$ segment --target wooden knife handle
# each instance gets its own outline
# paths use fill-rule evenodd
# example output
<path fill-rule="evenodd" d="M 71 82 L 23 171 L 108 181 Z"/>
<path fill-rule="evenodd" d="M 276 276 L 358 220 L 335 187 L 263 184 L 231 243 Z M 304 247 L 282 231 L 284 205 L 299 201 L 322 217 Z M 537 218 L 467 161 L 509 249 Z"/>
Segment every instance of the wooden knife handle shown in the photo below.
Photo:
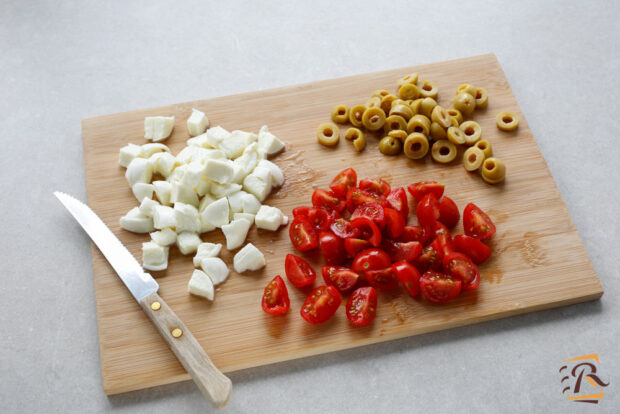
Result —
<path fill-rule="evenodd" d="M 147 296 L 140 301 L 140 305 L 151 320 L 183 366 L 190 375 L 204 396 L 217 408 L 222 408 L 228 403 L 232 390 L 232 381 L 217 369 L 199 343 L 183 323 L 156 292 Z"/>

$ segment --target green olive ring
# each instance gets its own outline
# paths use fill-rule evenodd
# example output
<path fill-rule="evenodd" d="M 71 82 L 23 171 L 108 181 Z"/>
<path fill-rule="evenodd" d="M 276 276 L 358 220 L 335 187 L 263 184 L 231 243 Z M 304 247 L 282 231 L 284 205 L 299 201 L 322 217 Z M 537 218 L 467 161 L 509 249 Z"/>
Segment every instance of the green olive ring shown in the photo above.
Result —
<path fill-rule="evenodd" d="M 486 159 L 492 157 L 493 153 L 491 143 L 487 140 L 479 140 L 475 145 L 475 147 L 479 148 L 484 154 Z"/>
<path fill-rule="evenodd" d="M 436 98 L 438 94 L 438 90 L 437 86 L 435 82 L 430 80 L 421 80 L 418 86 L 420 92 L 420 96 L 425 97 Z"/>
<path fill-rule="evenodd" d="M 371 97 L 367 102 L 366 100 L 365 106 L 368 108 L 375 107 L 379 107 L 381 102 L 381 98 L 376 96 L 375 97 Z"/>
<path fill-rule="evenodd" d="M 390 131 L 397 130 L 406 130 L 407 126 L 407 122 L 402 116 L 398 115 L 391 115 L 385 119 L 384 128 L 385 133 L 389 133 Z"/>
<path fill-rule="evenodd" d="M 431 138 L 435 140 L 441 140 L 446 139 L 447 136 L 446 129 L 442 127 L 439 123 L 435 122 L 432 122 L 431 125 L 429 132 Z"/>
<path fill-rule="evenodd" d="M 357 137 L 357 138 L 353 140 L 353 145 L 356 150 L 356 151 L 360 152 L 363 151 L 366 146 L 366 140 L 363 134 L 362 134 Z"/>
<path fill-rule="evenodd" d="M 463 117 L 471 115 L 475 108 L 475 98 L 471 95 L 465 92 L 461 92 L 457 94 L 453 102 L 454 108 L 460 111 Z"/>
<path fill-rule="evenodd" d="M 399 154 L 402 148 L 402 144 L 401 141 L 395 138 L 388 135 L 382 138 L 379 143 L 379 148 L 380 152 L 386 155 L 395 155 Z"/>
<path fill-rule="evenodd" d="M 323 123 L 318 126 L 317 131 L 317 139 L 322 145 L 331 147 L 337 145 L 339 141 L 340 137 L 340 131 L 337 125 L 333 123 Z"/>
<path fill-rule="evenodd" d="M 385 96 L 390 95 L 390 92 L 386 90 L 377 90 L 372 93 L 371 97 L 378 97 L 381 99 Z"/>
<path fill-rule="evenodd" d="M 389 112 L 390 116 L 395 115 L 400 116 L 406 120 L 408 120 L 413 116 L 413 112 L 410 107 L 410 106 L 404 103 L 395 103 L 397 104 L 392 104 L 392 106 Z"/>
<path fill-rule="evenodd" d="M 464 133 L 460 128 L 453 126 L 452 126 L 447 129 L 446 136 L 447 134 L 447 139 L 449 140 L 456 145 L 460 145 L 465 144 L 466 140 L 466 137 Z"/>
<path fill-rule="evenodd" d="M 496 119 L 497 126 L 500 130 L 507 131 L 513 131 L 518 127 L 519 119 L 515 112 L 505 111 L 497 114 Z"/>
<path fill-rule="evenodd" d="M 407 132 L 410 134 L 415 132 L 420 133 L 428 137 L 430 131 L 430 127 L 431 123 L 429 119 L 423 115 L 417 114 L 412 117 L 409 121 L 407 125 Z"/>
<path fill-rule="evenodd" d="M 433 109 L 438 105 L 435 99 L 428 97 L 424 98 L 422 102 L 420 103 L 420 107 L 418 113 L 425 116 L 430 119 L 432 114 Z"/>
<path fill-rule="evenodd" d="M 395 138 L 401 141 L 405 141 L 408 135 L 406 131 L 404 130 L 392 130 L 387 133 L 387 136 Z"/>
<path fill-rule="evenodd" d="M 457 88 L 456 95 L 457 95 L 462 92 L 468 93 L 469 94 L 473 96 L 475 96 L 476 92 L 476 87 L 470 84 L 462 84 Z"/>
<path fill-rule="evenodd" d="M 482 130 L 480 126 L 477 122 L 473 121 L 465 121 L 458 127 L 465 133 L 465 144 L 469 146 L 473 145 L 481 139 L 482 134 Z"/>
<path fill-rule="evenodd" d="M 390 114 L 389 113 L 392 106 L 392 103 L 396 98 L 397 100 L 396 96 L 390 94 L 387 95 L 382 97 L 380 106 L 386 114 Z"/>
<path fill-rule="evenodd" d="M 407 100 L 414 99 L 418 99 L 420 95 L 420 92 L 418 88 L 415 84 L 410 83 L 406 83 L 401 85 L 398 91 L 398 96 L 402 99 Z"/>
<path fill-rule="evenodd" d="M 449 128 L 452 124 L 452 119 L 444 108 L 438 105 L 433 108 L 431 115 L 431 120 L 436 122 L 444 128 Z"/>
<path fill-rule="evenodd" d="M 344 105 L 338 105 L 333 108 L 333 109 L 331 113 L 331 120 L 337 123 L 345 123 L 349 120 L 348 116 L 349 112 L 347 107 Z"/>
<path fill-rule="evenodd" d="M 374 131 L 378 130 L 382 128 L 385 122 L 386 116 L 384 111 L 379 107 L 373 107 L 371 108 L 367 108 L 362 117 L 362 123 L 365 128 L 370 131 Z"/>
<path fill-rule="evenodd" d="M 403 146 L 404 152 L 407 157 L 411 159 L 420 159 L 424 157 L 428 153 L 429 147 L 429 143 L 427 138 L 423 134 L 414 132 L 409 135 L 405 141 Z"/>
<path fill-rule="evenodd" d="M 452 108 L 447 110 L 448 115 L 452 118 L 456 120 L 459 125 L 462 121 L 463 123 L 463 117 L 460 111 Z"/>
<path fill-rule="evenodd" d="M 456 158 L 457 154 L 457 148 L 453 143 L 448 140 L 443 139 L 435 142 L 432 147 L 431 151 L 431 155 L 434 161 L 444 164 L 452 162 Z"/>
<path fill-rule="evenodd" d="M 488 183 L 493 184 L 497 184 L 505 179 L 506 172 L 506 168 L 504 163 L 498 158 L 491 157 L 486 159 L 483 163 L 482 168 L 482 178 Z"/>
<path fill-rule="evenodd" d="M 396 83 L 400 86 L 407 83 L 416 85 L 418 81 L 418 73 L 413 73 L 405 76 L 401 78 Z"/>
<path fill-rule="evenodd" d="M 488 103 L 488 94 L 486 90 L 486 89 L 479 87 L 476 90 L 475 95 L 473 95 L 475 99 L 476 105 L 476 109 L 481 109 L 486 107 Z"/>
<path fill-rule="evenodd" d="M 345 139 L 352 141 L 358 138 L 359 137 L 364 135 L 362 131 L 358 128 L 352 127 L 353 128 L 348 128 L 344 136 Z"/>
<path fill-rule="evenodd" d="M 479 148 L 475 146 L 472 146 L 465 151 L 463 155 L 463 164 L 465 169 L 470 172 L 478 170 L 482 165 L 486 157 L 485 156 L 483 151 Z"/>
<path fill-rule="evenodd" d="M 358 127 L 362 126 L 362 119 L 363 115 L 366 110 L 366 106 L 364 105 L 357 105 L 353 107 L 352 107 L 349 112 L 349 120 L 352 125 L 356 127 Z"/>
<path fill-rule="evenodd" d="M 416 99 L 410 104 L 409 105 L 414 115 L 419 113 L 421 104 L 424 99 L 425 98 L 419 98 L 417 99 Z"/>

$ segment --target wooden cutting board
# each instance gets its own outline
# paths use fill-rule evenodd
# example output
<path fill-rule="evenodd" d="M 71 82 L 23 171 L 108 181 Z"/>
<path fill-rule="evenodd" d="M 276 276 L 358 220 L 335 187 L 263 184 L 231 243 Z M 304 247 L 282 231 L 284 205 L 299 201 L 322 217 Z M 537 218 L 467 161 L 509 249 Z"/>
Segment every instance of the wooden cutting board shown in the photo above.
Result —
<path fill-rule="evenodd" d="M 315 327 L 303 321 L 298 312 L 308 291 L 289 286 L 292 310 L 284 317 L 273 317 L 261 312 L 260 301 L 265 284 L 278 273 L 284 276 L 284 256 L 293 252 L 286 227 L 277 232 L 251 230 L 248 239 L 265 253 L 268 265 L 261 271 L 243 275 L 234 273 L 217 291 L 214 303 L 187 294 L 187 283 L 193 270 L 192 259 L 172 249 L 168 271 L 155 275 L 161 287 L 160 294 L 187 325 L 219 368 L 226 372 L 420 334 L 599 298 L 604 291 L 525 119 L 494 54 L 392 70 L 244 94 L 91 118 L 82 121 L 88 202 L 139 261 L 142 245 L 149 235 L 136 235 L 120 229 L 119 218 L 137 204 L 124 178 L 124 169 L 118 165 L 118 150 L 128 143 L 143 144 L 143 118 L 150 115 L 176 115 L 175 129 L 166 143 L 176 155 L 188 137 L 186 121 L 193 107 L 206 112 L 212 124 L 231 129 L 257 131 L 264 123 L 287 144 L 286 151 L 274 159 L 285 172 L 286 184 L 266 201 L 290 215 L 295 206 L 308 205 L 314 188 L 326 188 L 334 174 L 347 167 L 355 167 L 360 178 L 379 175 L 396 187 L 422 180 L 437 180 L 446 184 L 446 192 L 462 209 L 470 200 L 488 212 L 498 227 L 492 246 L 494 256 L 480 268 L 482 279 L 479 290 L 465 293 L 448 305 L 436 306 L 411 298 L 401 290 L 380 294 L 376 320 L 368 327 L 356 327 L 347 322 L 343 307 L 329 323 Z M 476 174 L 467 173 L 459 161 L 445 167 L 428 160 L 416 163 L 402 156 L 390 157 L 381 154 L 373 137 L 365 151 L 358 154 L 344 138 L 334 150 L 318 145 L 314 134 L 319 123 L 329 121 L 331 108 L 337 104 L 352 105 L 365 102 L 374 90 L 383 89 L 396 92 L 396 78 L 418 71 L 421 79 L 435 80 L 439 88 L 439 104 L 448 107 L 458 85 L 466 82 L 487 88 L 489 97 L 488 109 L 476 111 L 473 118 L 482 125 L 483 136 L 492 143 L 495 155 L 506 161 L 508 177 L 503 185 L 489 186 Z M 190 379 L 97 248 L 92 247 L 103 385 L 107 395 Z M 517 132 L 501 132 L 495 126 L 495 114 L 505 110 L 515 111 L 521 119 Z M 220 230 L 202 236 L 204 241 L 223 242 Z M 306 254 L 320 276 L 315 285 L 322 284 L 319 258 Z M 224 250 L 221 258 L 232 264 L 232 254 Z"/>

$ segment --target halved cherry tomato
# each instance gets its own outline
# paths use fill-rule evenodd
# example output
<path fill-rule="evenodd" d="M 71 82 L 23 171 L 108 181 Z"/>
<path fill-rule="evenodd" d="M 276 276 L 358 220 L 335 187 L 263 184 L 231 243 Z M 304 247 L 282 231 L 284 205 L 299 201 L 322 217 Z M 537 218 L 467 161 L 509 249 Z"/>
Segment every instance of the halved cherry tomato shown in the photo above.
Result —
<path fill-rule="evenodd" d="M 278 275 L 268 284 L 264 291 L 261 304 L 264 311 L 269 314 L 274 315 L 278 315 L 286 312 L 290 307 L 290 302 L 286 286 L 282 278 Z"/>
<path fill-rule="evenodd" d="M 433 181 L 423 181 L 412 184 L 407 188 L 409 192 L 417 202 L 420 202 L 425 195 L 430 193 L 434 194 L 435 197 L 438 201 L 444 193 L 444 185 L 440 183 Z"/>
<path fill-rule="evenodd" d="M 324 266 L 322 269 L 322 275 L 327 285 L 333 285 L 340 293 L 345 294 L 351 291 L 357 283 L 359 278 L 359 274 L 351 269 L 346 267 L 336 266 Z"/>
<path fill-rule="evenodd" d="M 435 303 L 444 303 L 455 298 L 460 293 L 462 284 L 461 280 L 458 278 L 433 271 L 428 271 L 420 277 L 420 289 L 424 297 L 429 301 Z"/>
<path fill-rule="evenodd" d="M 422 252 L 422 244 L 416 241 L 408 242 L 395 242 L 391 240 L 383 239 L 382 246 L 386 252 L 390 255 L 392 262 L 403 261 L 413 262 Z"/>
<path fill-rule="evenodd" d="M 440 214 L 439 209 L 439 205 L 437 199 L 433 193 L 426 193 L 419 202 L 416 209 L 416 214 L 420 225 L 424 227 L 434 227 Z"/>
<path fill-rule="evenodd" d="M 353 187 L 348 190 L 346 198 L 346 204 L 347 210 L 352 214 L 358 206 L 367 203 L 371 203 L 375 202 L 380 204 L 383 206 L 385 202 L 384 198 L 378 195 L 361 189 L 356 187 Z"/>
<path fill-rule="evenodd" d="M 480 240 L 484 240 L 494 235 L 496 231 L 495 225 L 493 223 L 486 213 L 484 212 L 473 203 L 469 203 L 465 208 L 463 214 L 463 222 L 465 234 Z"/>
<path fill-rule="evenodd" d="M 285 261 L 285 271 L 288 279 L 295 287 L 304 287 L 313 284 L 316 278 L 316 274 L 312 267 L 303 259 L 293 254 L 287 254 Z"/>
<path fill-rule="evenodd" d="M 453 200 L 446 196 L 444 196 L 439 203 L 439 210 L 440 212 L 439 221 L 445 225 L 449 228 L 453 228 L 458 222 L 460 218 L 460 214 L 457 206 Z"/>
<path fill-rule="evenodd" d="M 405 221 L 402 216 L 399 212 L 391 208 L 384 208 L 385 216 L 385 231 L 388 237 L 395 239 L 399 237 L 402 233 L 404 229 L 405 225 Z"/>
<path fill-rule="evenodd" d="M 387 202 L 389 206 L 400 213 L 406 223 L 409 214 L 409 210 L 408 199 L 404 188 L 401 187 L 392 191 L 391 191 L 387 197 Z"/>
<path fill-rule="evenodd" d="M 424 245 L 431 241 L 432 233 L 430 229 L 419 226 L 404 226 L 403 232 L 399 238 L 400 241 L 403 242 L 417 241 Z"/>
<path fill-rule="evenodd" d="M 352 265 L 353 270 L 360 272 L 383 269 L 391 265 L 391 259 L 387 253 L 377 248 L 372 248 L 360 252 L 355 258 Z"/>
<path fill-rule="evenodd" d="M 330 226 L 330 230 L 337 236 L 341 238 L 357 237 L 360 233 L 360 230 L 352 227 L 350 222 L 343 218 L 340 218 L 333 221 Z"/>
<path fill-rule="evenodd" d="M 420 287 L 419 284 L 420 274 L 416 267 L 412 265 L 406 261 L 399 261 L 392 264 L 392 270 L 398 279 L 408 292 L 410 296 L 415 298 L 418 295 Z"/>
<path fill-rule="evenodd" d="M 329 187 L 333 192 L 335 194 L 340 197 L 345 197 L 349 188 L 356 186 L 357 180 L 357 176 L 355 170 L 351 168 L 347 168 L 339 173 L 332 181 Z"/>
<path fill-rule="evenodd" d="M 328 230 L 330 225 L 331 219 L 329 213 L 325 210 L 321 208 L 303 206 L 295 208 L 292 212 L 294 218 L 303 218 L 310 222 L 317 230 L 322 231 Z"/>
<path fill-rule="evenodd" d="M 436 249 L 440 252 L 442 257 L 448 255 L 454 251 L 453 241 L 450 233 L 447 229 L 445 230 L 439 229 L 436 233 L 436 237 L 433 243 Z"/>
<path fill-rule="evenodd" d="M 466 255 L 476 264 L 482 264 L 491 256 L 491 252 L 490 248 L 476 238 L 464 235 L 456 235 L 454 238 L 454 246 L 455 250 Z"/>
<path fill-rule="evenodd" d="M 329 211 L 334 210 L 340 212 L 344 210 L 346 206 L 345 200 L 338 198 L 333 192 L 320 189 L 318 189 L 313 192 L 312 197 L 312 202 L 313 206 L 319 208 L 323 208 Z"/>
<path fill-rule="evenodd" d="M 308 322 L 314 324 L 319 324 L 328 320 L 334 315 L 341 303 L 342 299 L 340 294 L 336 288 L 332 286 L 319 286 L 312 291 L 306 298 L 300 312 L 302 317 Z"/>
<path fill-rule="evenodd" d="M 331 232 L 322 232 L 319 236 L 319 244 L 323 255 L 327 264 L 330 265 L 337 265 L 341 264 L 345 261 L 346 257 L 346 253 L 344 249 L 344 245 L 343 240 Z"/>
<path fill-rule="evenodd" d="M 398 285 L 398 279 L 390 266 L 384 269 L 376 270 L 366 271 L 365 275 L 367 280 L 370 285 L 376 289 L 381 290 L 386 290 L 394 288 Z"/>
<path fill-rule="evenodd" d="M 361 216 L 353 219 L 350 223 L 353 229 L 359 230 L 359 234 L 357 237 L 365 239 L 369 241 L 371 245 L 377 247 L 380 245 L 382 237 L 381 232 L 376 224 L 370 219 L 366 217 Z"/>
<path fill-rule="evenodd" d="M 382 179 L 371 179 L 368 178 L 360 180 L 359 184 L 359 188 L 368 192 L 376 194 L 380 196 L 386 196 L 390 193 L 391 189 L 389 184 Z"/>
<path fill-rule="evenodd" d="M 414 263 L 418 269 L 422 272 L 426 271 L 430 269 L 439 270 L 441 266 L 441 256 L 432 244 L 427 246 L 422 250 L 422 254 L 415 259 Z"/>
<path fill-rule="evenodd" d="M 299 218 L 295 218 L 292 222 L 289 229 L 289 234 L 291 241 L 295 248 L 301 251 L 306 251 L 311 250 L 317 247 L 319 243 L 317 231 L 311 223 L 305 219 Z"/>
<path fill-rule="evenodd" d="M 463 290 L 473 290 L 477 288 L 480 282 L 480 275 L 477 266 L 473 263 L 469 257 L 461 253 L 454 252 L 444 257 L 443 262 L 443 271 L 449 275 L 457 277 L 461 280 L 463 284 L 462 286 Z"/>
<path fill-rule="evenodd" d="M 351 220 L 357 217 L 366 217 L 374 221 L 381 229 L 385 223 L 385 219 L 384 208 L 378 203 L 371 202 L 373 203 L 365 203 L 357 207 L 351 216 Z"/>
<path fill-rule="evenodd" d="M 349 321 L 356 325 L 364 326 L 370 324 L 374 319 L 376 315 L 377 305 L 377 291 L 372 287 L 361 287 L 354 291 L 349 298 L 346 305 L 346 314 Z"/>
<path fill-rule="evenodd" d="M 353 258 L 361 251 L 371 247 L 370 242 L 366 240 L 357 238 L 346 238 L 344 241 L 344 246 L 347 253 L 349 257 Z"/>

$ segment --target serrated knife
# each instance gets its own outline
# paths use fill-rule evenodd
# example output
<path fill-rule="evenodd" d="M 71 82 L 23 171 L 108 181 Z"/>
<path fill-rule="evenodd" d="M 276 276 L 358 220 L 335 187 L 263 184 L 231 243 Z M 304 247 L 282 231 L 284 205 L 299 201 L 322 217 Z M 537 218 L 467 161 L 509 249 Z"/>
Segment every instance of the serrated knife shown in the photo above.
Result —
<path fill-rule="evenodd" d="M 106 258 L 165 340 L 173 352 L 190 375 L 202 393 L 214 406 L 219 408 L 223 407 L 228 403 L 232 390 L 232 384 L 229 378 L 217 369 L 201 346 L 189 330 L 158 294 L 159 285 L 150 274 L 146 273 L 133 256 L 98 216 L 89 207 L 78 200 L 62 192 L 54 192 L 54 194 L 83 228 Z"/>

